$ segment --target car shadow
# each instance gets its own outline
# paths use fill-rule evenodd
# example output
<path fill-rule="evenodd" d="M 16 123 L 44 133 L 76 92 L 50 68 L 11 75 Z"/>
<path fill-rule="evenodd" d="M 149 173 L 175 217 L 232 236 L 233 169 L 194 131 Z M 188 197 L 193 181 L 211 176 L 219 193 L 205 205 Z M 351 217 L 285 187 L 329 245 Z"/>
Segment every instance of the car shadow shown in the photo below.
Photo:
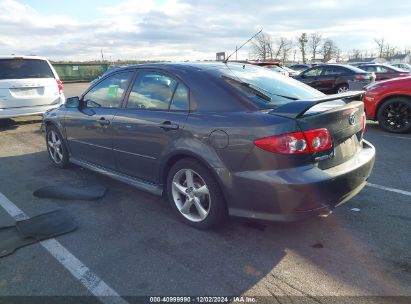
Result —
<path fill-rule="evenodd" d="M 0 190 L 22 209 L 31 216 L 56 207 L 66 208 L 73 215 L 80 227 L 78 231 L 58 238 L 63 245 L 122 295 L 204 295 L 236 295 L 240 294 L 298 296 L 314 294 L 343 294 L 349 290 L 354 293 L 379 295 L 396 294 L 396 280 L 375 262 L 375 255 L 354 231 L 349 220 L 338 212 L 325 219 L 313 218 L 305 221 L 290 223 L 254 222 L 232 219 L 215 231 L 200 231 L 181 223 L 175 218 L 169 205 L 161 199 L 111 179 L 75 166 L 63 170 L 55 168 L 49 160 L 46 152 L 38 152 L 24 155 L 0 158 L 0 176 L 3 181 Z M 91 202 L 35 198 L 31 193 L 42 186 L 75 185 L 85 185 L 101 184 L 109 189 L 105 197 Z M 13 180 L 4 178 L 13 172 Z"/>
<path fill-rule="evenodd" d="M 20 126 L 36 124 L 38 124 L 42 122 L 42 117 L 40 116 L 30 116 L 28 117 L 14 118 L 12 119 L 8 118 L 4 119 L 0 119 L 0 131 L 12 130 L 16 129 Z"/>

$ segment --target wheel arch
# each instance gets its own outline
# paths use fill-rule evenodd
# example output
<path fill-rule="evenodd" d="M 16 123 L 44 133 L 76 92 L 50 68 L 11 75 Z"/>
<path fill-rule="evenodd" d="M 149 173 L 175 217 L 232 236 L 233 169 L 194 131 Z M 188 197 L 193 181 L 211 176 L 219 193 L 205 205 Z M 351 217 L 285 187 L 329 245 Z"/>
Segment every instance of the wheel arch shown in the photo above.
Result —
<path fill-rule="evenodd" d="M 336 83 L 333 89 L 335 92 L 336 94 L 337 92 L 339 87 L 344 86 L 348 87 L 349 88 L 348 80 L 346 79 L 337 79 Z"/>
<path fill-rule="evenodd" d="M 57 128 L 57 129 L 60 133 L 66 145 L 69 154 L 71 153 L 70 148 L 67 141 L 67 137 L 64 128 L 60 122 L 50 119 L 46 119 L 43 121 L 44 127 L 44 131 L 47 132 L 47 127 L 53 126 Z"/>
<path fill-rule="evenodd" d="M 374 121 L 377 121 L 378 119 L 378 113 L 383 104 L 389 100 L 393 98 L 399 97 L 401 98 L 405 98 L 411 101 L 411 95 L 403 94 L 391 94 L 393 95 L 384 96 L 379 102 L 376 108 L 375 113 Z"/>
<path fill-rule="evenodd" d="M 201 164 L 208 169 L 217 182 L 220 189 L 223 194 L 226 205 L 228 201 L 227 198 L 227 194 L 221 178 L 217 171 L 221 170 L 226 172 L 226 168 L 216 168 L 210 165 L 210 163 L 205 158 L 198 154 L 188 150 L 180 150 L 173 153 L 167 156 L 160 167 L 160 182 L 163 187 L 163 196 L 165 196 L 167 192 L 167 185 L 166 181 L 170 170 L 175 163 L 183 159 L 187 159 L 188 158 L 193 159 Z"/>

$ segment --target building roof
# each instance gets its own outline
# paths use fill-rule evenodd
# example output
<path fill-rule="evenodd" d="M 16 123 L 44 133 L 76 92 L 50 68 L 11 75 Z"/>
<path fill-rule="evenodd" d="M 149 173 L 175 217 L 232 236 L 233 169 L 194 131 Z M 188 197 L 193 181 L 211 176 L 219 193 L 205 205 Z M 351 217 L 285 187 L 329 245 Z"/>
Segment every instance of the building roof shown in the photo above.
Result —
<path fill-rule="evenodd" d="M 410 56 L 407 54 L 398 54 L 394 55 L 391 59 L 399 59 L 401 60 L 407 58 L 407 56 Z"/>

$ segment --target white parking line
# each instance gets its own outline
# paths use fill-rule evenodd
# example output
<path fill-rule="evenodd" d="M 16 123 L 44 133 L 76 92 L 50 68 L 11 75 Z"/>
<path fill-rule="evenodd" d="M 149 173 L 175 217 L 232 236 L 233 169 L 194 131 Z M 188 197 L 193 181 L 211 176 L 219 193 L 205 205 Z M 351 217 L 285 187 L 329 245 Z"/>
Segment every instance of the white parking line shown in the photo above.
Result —
<path fill-rule="evenodd" d="M 100 301 L 106 304 L 129 304 L 124 299 L 120 297 L 118 293 L 110 287 L 79 260 L 55 239 L 48 239 L 39 243 L 56 259 L 86 288 L 95 296 L 99 298 Z M 30 218 L 20 209 L 0 192 L 0 206 L 5 209 L 5 211 L 17 221 L 27 219 Z"/>
<path fill-rule="evenodd" d="M 409 196 L 411 196 L 411 192 L 398 189 L 394 188 L 387 187 L 371 183 L 370 184 L 368 181 L 367 186 L 375 188 L 382 190 L 384 190 L 401 194 Z"/>

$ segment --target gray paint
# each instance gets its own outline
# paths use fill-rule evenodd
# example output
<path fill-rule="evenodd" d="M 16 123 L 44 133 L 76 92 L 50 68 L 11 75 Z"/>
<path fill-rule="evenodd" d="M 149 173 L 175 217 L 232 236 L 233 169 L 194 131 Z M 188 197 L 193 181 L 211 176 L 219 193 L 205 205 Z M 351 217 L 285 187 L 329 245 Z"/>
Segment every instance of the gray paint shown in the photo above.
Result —
<path fill-rule="evenodd" d="M 147 191 L 161 195 L 167 171 L 175 160 L 184 157 L 193 157 L 209 168 L 221 186 L 230 214 L 254 218 L 281 220 L 293 219 L 303 214 L 297 210 L 312 210 L 316 213 L 332 208 L 352 194 L 359 191 L 370 174 L 373 166 L 375 150 L 369 143 L 352 140 L 356 153 L 346 158 L 338 157 L 325 160 L 322 168 L 322 161 L 314 161 L 322 155 L 283 155 L 267 152 L 254 145 L 254 139 L 303 130 L 327 127 L 335 141 L 334 153 L 343 154 L 347 152 L 341 143 L 361 133 L 359 125 L 349 127 L 343 112 L 356 108 L 359 116 L 363 111 L 363 104 L 354 102 L 338 109 L 300 118 L 283 117 L 260 109 L 244 95 L 221 79 L 221 70 L 226 67 L 222 64 L 172 64 L 142 65 L 121 69 L 113 73 L 125 70 L 158 70 L 170 75 L 190 88 L 190 112 L 153 111 L 123 108 L 128 96 L 120 109 L 72 109 L 63 107 L 45 114 L 44 122 L 56 124 L 67 140 L 72 162 L 126 182 Z M 161 126 L 166 120 L 179 127 L 175 129 L 165 129 Z M 110 120 L 110 125 L 100 126 L 98 120 L 103 117 Z M 334 173 L 333 168 L 338 168 L 341 173 Z"/>

